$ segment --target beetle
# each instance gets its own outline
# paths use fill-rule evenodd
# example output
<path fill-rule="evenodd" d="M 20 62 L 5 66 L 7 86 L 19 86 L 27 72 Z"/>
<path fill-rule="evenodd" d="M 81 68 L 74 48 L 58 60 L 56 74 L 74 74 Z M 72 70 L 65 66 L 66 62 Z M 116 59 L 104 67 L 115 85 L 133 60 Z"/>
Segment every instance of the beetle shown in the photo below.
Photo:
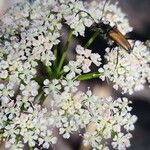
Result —
<path fill-rule="evenodd" d="M 102 34 L 105 34 L 106 36 L 107 37 L 113 41 L 116 42 L 114 43 L 126 50 L 127 53 L 130 54 L 132 50 L 131 46 L 129 42 L 125 36 L 118 30 L 117 26 L 110 26 L 110 25 L 109 21 L 108 23 L 104 23 L 101 18 L 99 23 L 96 23 L 96 22 L 92 16 L 87 12 L 83 10 L 80 10 L 76 15 L 82 12 L 83 12 L 89 15 L 94 21 L 93 25 L 91 26 L 92 30 L 100 30 Z"/>
<path fill-rule="evenodd" d="M 102 31 L 102 33 L 106 35 L 106 37 L 107 37 L 112 40 L 116 44 L 126 50 L 128 54 L 129 53 L 130 54 L 132 49 L 130 44 L 126 37 L 118 30 L 117 26 L 115 26 L 111 27 L 109 23 L 106 24 L 102 22 L 98 23 L 96 23 L 93 27 L 95 26 L 96 29 L 100 28 Z"/>

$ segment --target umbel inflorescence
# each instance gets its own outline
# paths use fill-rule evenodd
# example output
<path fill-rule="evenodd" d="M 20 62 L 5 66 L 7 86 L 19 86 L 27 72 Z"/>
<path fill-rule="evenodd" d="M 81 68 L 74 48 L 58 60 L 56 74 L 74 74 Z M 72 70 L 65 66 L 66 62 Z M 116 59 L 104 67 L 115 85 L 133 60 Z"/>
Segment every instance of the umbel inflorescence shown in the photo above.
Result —
<path fill-rule="evenodd" d="M 81 80 L 96 78 L 103 80 L 108 79 L 113 83 L 115 89 L 121 88 L 123 93 L 127 93 L 131 94 L 135 91 L 142 89 L 146 81 L 150 81 L 150 70 L 149 65 L 150 57 L 148 47 L 143 43 L 139 41 L 135 42 L 132 53 L 128 54 L 124 49 L 117 47 L 113 50 L 107 47 L 105 59 L 106 64 L 102 65 L 101 60 L 101 56 L 88 48 L 94 39 L 95 35 L 90 39 L 85 46 L 77 45 L 75 49 L 76 55 L 73 60 L 69 60 L 68 64 L 65 61 L 69 45 L 73 36 L 84 36 L 85 28 L 91 26 L 94 22 L 87 13 L 77 13 L 81 10 L 88 12 L 98 23 L 100 20 L 109 21 L 111 26 L 116 25 L 120 31 L 124 34 L 132 30 L 125 15 L 118 6 L 117 4 L 106 3 L 105 8 L 103 3 L 97 4 L 96 2 L 88 3 L 76 0 L 37 0 L 31 3 L 27 1 L 23 1 L 14 5 L 9 9 L 5 13 L 1 18 L 0 23 L 0 102 L 0 138 L 1 142 L 5 142 L 6 149 L 17 150 L 22 150 L 25 145 L 29 149 L 47 149 L 57 144 L 57 138 L 54 133 L 54 130 L 58 129 L 60 135 L 67 139 L 75 132 L 86 128 L 90 125 L 94 126 L 94 131 L 82 133 L 84 146 L 89 145 L 95 150 L 105 150 L 111 148 L 123 150 L 130 146 L 130 139 L 132 136 L 130 131 L 134 130 L 134 124 L 136 120 L 136 116 L 129 114 L 132 109 L 129 105 L 131 102 L 126 98 L 119 98 L 115 100 L 111 97 L 104 99 L 93 94 L 89 89 L 85 92 L 78 90 Z M 69 30 L 67 35 L 64 40 L 60 42 L 61 37 L 64 36 L 62 30 L 63 26 L 68 26 Z M 43 104 L 46 99 L 48 99 L 49 110 L 46 109 Z M 97 66 L 97 72 L 91 72 L 91 65 Z M 63 45 L 61 50 L 60 54 L 60 45 Z M 118 62 L 116 63 L 116 57 L 118 57 Z M 99 50 L 102 49 L 100 44 Z"/>

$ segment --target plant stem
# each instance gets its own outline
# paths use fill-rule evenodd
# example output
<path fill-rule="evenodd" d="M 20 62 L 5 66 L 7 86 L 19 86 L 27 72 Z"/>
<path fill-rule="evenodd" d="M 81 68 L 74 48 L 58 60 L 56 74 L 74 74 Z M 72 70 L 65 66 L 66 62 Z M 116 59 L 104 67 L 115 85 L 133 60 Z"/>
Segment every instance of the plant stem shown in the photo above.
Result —
<path fill-rule="evenodd" d="M 43 83 L 44 79 L 37 76 L 38 77 L 32 78 L 37 82 L 38 82 L 39 85 L 43 85 Z"/>
<path fill-rule="evenodd" d="M 33 150 L 33 148 L 31 147 L 29 147 L 29 150 Z"/>
<path fill-rule="evenodd" d="M 57 58 L 58 52 L 57 45 L 55 45 L 53 51 L 55 58 L 54 63 L 54 67 L 56 67 L 57 63 Z"/>
<path fill-rule="evenodd" d="M 52 70 L 50 66 L 46 66 L 45 64 L 46 73 L 47 71 L 48 76 L 51 76 L 53 71 Z"/>
<path fill-rule="evenodd" d="M 98 29 L 89 40 L 84 47 L 84 48 L 88 48 L 93 42 L 98 35 L 99 35 L 100 31 Z"/>
<path fill-rule="evenodd" d="M 67 39 L 65 43 L 63 53 L 59 64 L 57 70 L 57 74 L 61 69 L 62 67 L 67 54 L 67 52 L 70 42 L 72 38 L 72 32 L 71 30 L 68 34 Z"/>
<path fill-rule="evenodd" d="M 100 73 L 99 72 L 95 72 L 93 73 L 89 73 L 81 75 L 80 75 L 75 79 L 80 81 L 85 80 L 89 80 L 94 78 L 98 78 L 100 75 Z"/>
<path fill-rule="evenodd" d="M 64 75 L 65 73 L 63 69 L 60 71 L 60 75 Z"/>
<path fill-rule="evenodd" d="M 44 105 L 43 104 L 46 98 L 46 95 L 45 97 L 43 90 L 40 94 L 39 103 L 40 105 Z"/>

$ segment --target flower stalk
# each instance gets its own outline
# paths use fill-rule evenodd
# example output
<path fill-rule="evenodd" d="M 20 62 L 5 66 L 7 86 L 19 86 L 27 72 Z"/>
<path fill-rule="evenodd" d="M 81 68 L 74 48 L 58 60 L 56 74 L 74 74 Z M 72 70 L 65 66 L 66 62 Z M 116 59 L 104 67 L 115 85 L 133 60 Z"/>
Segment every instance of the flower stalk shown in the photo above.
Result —
<path fill-rule="evenodd" d="M 59 45 L 55 45 L 53 51 L 55 58 L 53 65 L 55 69 L 56 65 L 57 67 L 57 63 L 58 59 L 57 60 L 58 54 L 58 50 L 57 46 Z"/>
<path fill-rule="evenodd" d="M 62 67 L 67 54 L 67 51 L 69 47 L 70 41 L 71 43 L 72 36 L 72 32 L 71 30 L 68 34 L 64 47 L 63 53 L 61 58 L 57 69 L 57 73 L 59 73 Z"/>
<path fill-rule="evenodd" d="M 93 73 L 89 73 L 81 75 L 80 75 L 75 79 L 79 81 L 80 81 L 94 79 L 95 78 L 99 78 L 100 74 L 99 72 L 95 72 Z"/>
<path fill-rule="evenodd" d="M 100 31 L 98 29 L 88 41 L 84 47 L 84 48 L 88 48 L 93 42 L 95 39 L 100 33 Z"/>

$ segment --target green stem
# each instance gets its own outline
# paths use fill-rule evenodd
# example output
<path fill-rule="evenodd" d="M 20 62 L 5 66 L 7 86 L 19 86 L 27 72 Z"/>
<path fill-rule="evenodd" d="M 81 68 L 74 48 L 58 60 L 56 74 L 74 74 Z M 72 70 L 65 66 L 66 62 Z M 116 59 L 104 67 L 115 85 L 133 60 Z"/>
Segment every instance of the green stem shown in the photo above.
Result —
<path fill-rule="evenodd" d="M 60 75 L 64 75 L 64 73 L 65 73 L 63 69 L 60 71 Z"/>
<path fill-rule="evenodd" d="M 55 58 L 54 63 L 54 67 L 58 66 L 57 65 L 57 58 L 58 52 L 57 45 L 55 45 L 53 51 Z"/>
<path fill-rule="evenodd" d="M 37 76 L 38 77 L 33 78 L 37 83 L 38 81 L 38 84 L 43 86 L 43 83 L 44 79 Z"/>
<path fill-rule="evenodd" d="M 33 148 L 31 147 L 29 147 L 29 150 L 33 150 Z"/>
<path fill-rule="evenodd" d="M 75 79 L 80 81 L 85 80 L 89 80 L 94 78 L 98 78 L 100 75 L 100 73 L 99 72 L 95 72 L 93 73 L 89 73 L 81 75 L 80 75 Z"/>
<path fill-rule="evenodd" d="M 39 104 L 42 105 L 43 105 L 44 101 L 45 101 L 46 97 L 43 91 L 39 94 L 41 94 L 39 100 Z"/>
<path fill-rule="evenodd" d="M 45 68 L 48 75 L 49 76 L 51 76 L 53 72 L 50 66 L 47 66 L 43 64 Z"/>
<path fill-rule="evenodd" d="M 68 34 L 67 39 L 65 43 L 63 53 L 59 64 L 57 70 L 57 74 L 61 69 L 62 67 L 67 54 L 67 52 L 70 42 L 72 38 L 72 32 L 71 30 Z"/>
<path fill-rule="evenodd" d="M 37 77 L 33 79 L 36 81 L 37 81 L 40 86 L 39 91 L 38 89 L 39 94 L 35 97 L 35 101 L 41 105 L 43 104 L 46 98 L 46 97 L 42 88 L 43 88 L 44 85 L 43 84 L 44 79 L 40 78 L 41 77 Z"/>
<path fill-rule="evenodd" d="M 84 47 L 84 48 L 88 48 L 93 42 L 98 35 L 99 35 L 100 31 L 98 29 L 89 40 Z"/>

